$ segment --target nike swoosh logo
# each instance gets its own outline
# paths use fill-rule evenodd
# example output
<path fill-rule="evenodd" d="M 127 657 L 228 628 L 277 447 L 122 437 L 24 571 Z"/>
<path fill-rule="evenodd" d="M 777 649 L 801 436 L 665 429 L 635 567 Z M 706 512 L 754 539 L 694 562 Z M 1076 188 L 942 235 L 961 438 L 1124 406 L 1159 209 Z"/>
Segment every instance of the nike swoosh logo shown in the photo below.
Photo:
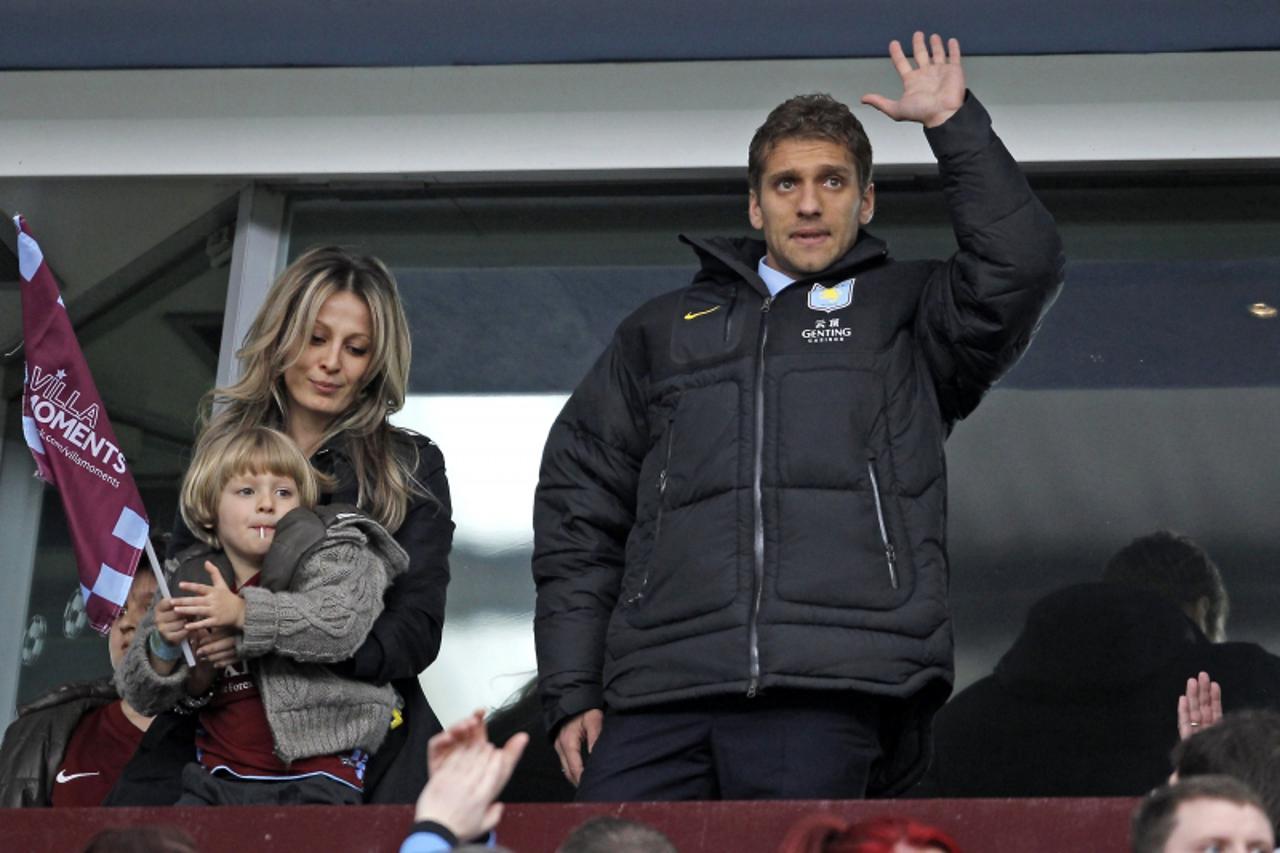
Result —
<path fill-rule="evenodd" d="M 65 770 L 60 770 L 56 777 L 56 783 L 66 783 L 78 778 L 101 775 L 99 771 L 67 774 Z"/>
<path fill-rule="evenodd" d="M 684 320 L 688 321 L 711 313 L 718 310 L 723 306 L 714 306 L 714 307 L 700 311 L 694 312 L 689 312 L 684 315 Z"/>

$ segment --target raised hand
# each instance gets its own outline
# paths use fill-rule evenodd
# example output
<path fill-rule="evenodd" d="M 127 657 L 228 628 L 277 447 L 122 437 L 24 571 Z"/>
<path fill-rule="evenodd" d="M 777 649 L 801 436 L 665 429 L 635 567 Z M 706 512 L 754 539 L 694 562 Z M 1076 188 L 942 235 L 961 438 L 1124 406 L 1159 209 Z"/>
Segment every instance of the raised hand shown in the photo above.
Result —
<path fill-rule="evenodd" d="M 1223 715 L 1221 689 L 1219 684 L 1211 680 L 1207 673 L 1201 672 L 1197 678 L 1188 678 L 1184 695 L 1179 697 L 1177 711 L 1179 738 L 1184 740 L 1196 733 L 1220 721 Z"/>
<path fill-rule="evenodd" d="M 913 121 L 921 123 L 930 128 L 939 126 L 954 114 L 963 103 L 966 87 L 958 39 L 948 39 L 945 52 L 941 36 L 932 34 L 927 47 L 924 34 L 918 31 L 913 34 L 912 45 L 915 68 L 906 57 L 900 43 L 896 39 L 890 43 L 889 52 L 891 59 L 903 82 L 903 95 L 896 101 L 877 94 L 868 94 L 861 97 L 861 102 L 873 107 L 896 121 Z"/>
<path fill-rule="evenodd" d="M 179 585 L 182 590 L 195 594 L 175 600 L 174 611 L 189 620 L 187 627 L 189 631 L 205 628 L 225 627 L 243 630 L 245 603 L 241 597 L 229 589 L 220 572 L 212 562 L 206 561 L 204 567 L 211 579 L 211 584 L 207 585 L 184 581 Z"/>
<path fill-rule="evenodd" d="M 494 801 L 509 779 L 528 741 L 528 734 L 516 733 L 500 750 L 484 740 L 468 742 L 449 752 L 431 775 L 415 805 L 415 821 L 433 821 L 446 827 L 460 839 L 467 840 L 488 832 L 496 826 L 501 817 L 503 805 Z"/>

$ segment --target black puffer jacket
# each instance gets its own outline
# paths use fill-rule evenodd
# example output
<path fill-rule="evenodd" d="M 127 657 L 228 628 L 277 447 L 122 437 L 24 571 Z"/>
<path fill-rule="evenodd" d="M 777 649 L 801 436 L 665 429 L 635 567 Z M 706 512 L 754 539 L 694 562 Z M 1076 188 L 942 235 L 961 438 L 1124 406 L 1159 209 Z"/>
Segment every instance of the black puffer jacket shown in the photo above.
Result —
<path fill-rule="evenodd" d="M 18 710 L 18 717 L 6 730 L 0 750 L 0 808 L 42 807 L 50 805 L 53 780 L 62 764 L 70 740 L 81 719 L 90 712 L 119 698 L 111 678 L 105 677 L 91 681 L 62 685 L 44 694 Z"/>
<path fill-rule="evenodd" d="M 982 107 L 972 98 L 945 124 L 926 133 L 939 161 L 960 249 L 949 261 L 895 263 L 883 242 L 864 232 L 847 255 L 819 276 L 797 282 L 771 299 L 755 268 L 766 247 L 754 241 L 690 241 L 703 265 L 689 288 L 657 298 L 631 315 L 555 421 L 546 446 L 534 510 L 537 652 L 548 731 L 590 707 L 634 708 L 676 700 L 783 688 L 855 690 L 905 700 L 885 738 L 890 757 L 873 791 L 892 791 L 923 762 L 928 718 L 949 692 L 953 666 L 946 592 L 944 438 L 1023 352 L 1060 286 L 1063 260 L 1055 225 L 996 136 Z"/>

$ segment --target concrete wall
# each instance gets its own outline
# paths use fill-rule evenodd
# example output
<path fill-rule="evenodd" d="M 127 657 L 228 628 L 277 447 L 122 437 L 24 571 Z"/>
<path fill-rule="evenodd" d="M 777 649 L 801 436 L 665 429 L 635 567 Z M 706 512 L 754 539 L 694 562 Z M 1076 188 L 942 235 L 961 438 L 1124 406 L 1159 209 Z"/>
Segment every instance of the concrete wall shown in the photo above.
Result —
<path fill-rule="evenodd" d="M 562 173 L 622 173 L 742 169 L 747 139 L 770 106 L 798 91 L 824 90 L 854 102 L 865 90 L 896 94 L 899 86 L 888 60 L 727 62 L 374 69 L 270 69 L 0 73 L 0 177 L 107 176 L 367 177 L 451 180 L 486 175 L 553 177 Z M 1280 53 L 1234 53 L 976 58 L 965 61 L 970 83 L 996 115 L 1000 132 L 1023 163 L 1105 163 L 1115 161 L 1274 161 L 1280 158 Z M 881 165 L 916 167 L 933 161 L 915 127 L 894 125 L 863 107 Z"/>

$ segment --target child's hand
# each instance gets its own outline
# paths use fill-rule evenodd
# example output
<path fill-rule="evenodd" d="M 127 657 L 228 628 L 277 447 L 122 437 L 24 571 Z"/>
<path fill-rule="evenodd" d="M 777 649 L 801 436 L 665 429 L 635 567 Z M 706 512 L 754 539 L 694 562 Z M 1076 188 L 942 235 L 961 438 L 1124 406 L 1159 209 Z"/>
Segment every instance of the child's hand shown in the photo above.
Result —
<path fill-rule="evenodd" d="M 181 616 L 190 620 L 186 626 L 188 630 L 221 627 L 242 629 L 244 624 L 245 603 L 243 599 L 229 589 L 217 568 L 212 562 L 205 561 L 205 568 L 211 577 L 212 585 L 207 585 L 184 581 L 179 585 L 182 590 L 196 594 L 177 600 L 173 609 Z"/>
<path fill-rule="evenodd" d="M 188 637 L 186 621 L 182 616 L 175 612 L 175 604 L 172 598 L 163 598 L 156 602 L 156 611 L 155 620 L 156 628 L 162 639 L 169 645 L 175 646 Z"/>
<path fill-rule="evenodd" d="M 240 633 L 227 628 L 215 628 L 201 632 L 195 654 L 198 660 L 202 662 L 206 661 L 216 669 L 220 669 L 238 662 L 236 650 L 236 640 Z"/>

